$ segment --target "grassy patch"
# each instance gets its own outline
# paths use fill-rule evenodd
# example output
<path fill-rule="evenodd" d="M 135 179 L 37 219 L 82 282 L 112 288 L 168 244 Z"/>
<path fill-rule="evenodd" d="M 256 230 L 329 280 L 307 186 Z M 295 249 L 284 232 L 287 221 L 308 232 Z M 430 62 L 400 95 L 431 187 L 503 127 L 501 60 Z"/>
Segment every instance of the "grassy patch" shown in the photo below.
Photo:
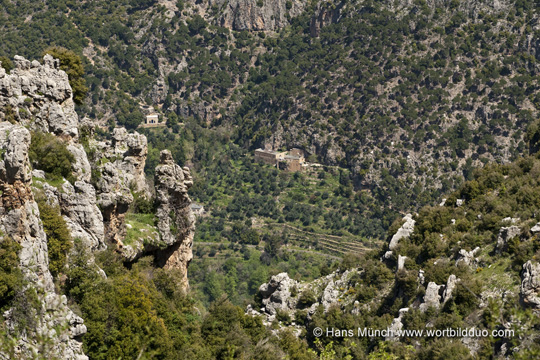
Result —
<path fill-rule="evenodd" d="M 154 214 L 149 214 L 128 213 L 126 216 L 126 224 L 130 224 L 131 228 L 128 225 L 127 229 L 126 236 L 124 240 L 124 245 L 131 245 L 138 241 L 141 238 L 145 239 L 154 238 L 155 227 L 157 219 Z"/>

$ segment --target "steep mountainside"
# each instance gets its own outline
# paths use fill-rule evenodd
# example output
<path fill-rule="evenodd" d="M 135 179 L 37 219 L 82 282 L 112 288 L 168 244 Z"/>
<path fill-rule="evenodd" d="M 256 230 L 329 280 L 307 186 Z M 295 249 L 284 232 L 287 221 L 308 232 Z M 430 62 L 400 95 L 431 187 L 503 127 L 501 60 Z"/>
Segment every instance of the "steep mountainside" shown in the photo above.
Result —
<path fill-rule="evenodd" d="M 146 138 L 139 134 L 128 134 L 124 128 L 115 128 L 113 144 L 96 142 L 88 133 L 81 139 L 78 128 L 84 129 L 74 109 L 73 94 L 66 73 L 59 69 L 59 61 L 46 54 L 42 63 L 16 56 L 10 74 L 0 68 L 0 138 L 2 159 L 0 163 L 1 212 L 0 217 L 2 256 L 6 256 L 5 249 L 13 249 L 13 261 L 5 271 L 21 270 L 22 278 L 3 291 L 1 304 L 6 322 L 2 327 L 2 339 L 1 358 L 42 356 L 46 358 L 84 359 L 80 338 L 87 330 L 82 319 L 68 308 L 66 295 L 58 295 L 58 284 L 64 282 L 68 259 L 88 252 L 87 271 L 105 277 L 105 273 L 95 265 L 93 254 L 101 252 L 110 246 L 128 262 L 146 254 L 154 254 L 157 265 L 177 271 L 176 282 L 181 289 L 188 289 L 187 267 L 191 259 L 191 247 L 194 231 L 194 221 L 187 190 L 193 183 L 188 169 L 175 164 L 169 151 L 163 151 L 155 178 L 157 198 L 150 192 L 143 172 L 146 155 Z M 152 219 L 143 224 L 126 222 L 126 214 Z M 74 242 L 82 244 L 76 252 L 70 252 Z M 134 197 L 138 198 L 137 207 L 133 208 Z M 87 151 L 94 156 L 89 161 Z"/>
<path fill-rule="evenodd" d="M 294 281 L 285 273 L 275 275 L 259 289 L 259 302 L 256 307 L 248 307 L 247 314 L 261 316 L 277 329 L 297 331 L 311 341 L 321 341 L 324 348 L 332 350 L 334 358 L 362 358 L 367 353 L 376 358 L 460 359 L 479 358 L 533 359 L 540 353 L 538 333 L 540 304 L 539 269 L 540 206 L 538 174 L 540 162 L 537 154 L 503 166 L 491 165 L 474 173 L 473 178 L 448 197 L 441 205 L 422 208 L 417 215 L 408 215 L 394 224 L 388 246 L 363 257 L 347 256 L 336 272 L 309 283 Z M 475 335 L 451 334 L 449 330 L 473 330 Z M 392 330 L 393 334 L 372 333 L 368 336 L 369 330 Z M 424 331 L 423 335 L 411 333 L 396 333 L 403 330 Z M 428 335 L 427 331 L 439 332 L 440 336 Z M 335 332 L 351 329 L 354 333 L 342 332 Z M 360 336 L 358 330 L 367 331 Z M 323 330 L 316 335 L 317 328 Z"/>
<path fill-rule="evenodd" d="M 79 111 L 93 121 L 135 127 L 144 119 L 138 103 L 155 106 L 164 116 L 172 130 L 178 131 L 177 123 L 193 117 L 200 125 L 228 132 L 246 150 L 267 144 L 276 148 L 301 147 L 316 161 L 352 169 L 355 187 L 364 191 L 355 211 L 380 223 L 381 216 L 369 210 L 375 206 L 386 208 L 384 217 L 391 220 L 397 213 L 434 201 L 440 194 L 459 186 L 460 176 L 470 177 L 472 168 L 490 161 L 504 163 L 529 150 L 524 134 L 531 121 L 538 117 L 538 11 L 536 2 L 519 0 L 497 1 L 369 1 L 304 3 L 297 1 L 236 1 L 204 3 L 181 1 L 49 2 L 45 5 L 40 3 L 4 0 L 2 30 L 6 34 L 0 48 L 0 53 L 11 57 L 16 53 L 36 57 L 51 44 L 67 47 L 84 56 L 89 96 Z M 194 155 L 186 152 L 188 160 Z"/>

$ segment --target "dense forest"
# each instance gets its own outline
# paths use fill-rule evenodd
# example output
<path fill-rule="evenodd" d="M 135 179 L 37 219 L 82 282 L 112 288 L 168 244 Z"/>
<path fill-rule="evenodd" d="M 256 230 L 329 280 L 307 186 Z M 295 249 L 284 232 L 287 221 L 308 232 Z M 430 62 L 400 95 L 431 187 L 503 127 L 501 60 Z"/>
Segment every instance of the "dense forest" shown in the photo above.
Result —
<path fill-rule="evenodd" d="M 192 121 L 200 127 L 214 130 L 247 151 L 265 144 L 278 148 L 302 147 L 316 162 L 350 169 L 352 184 L 366 199 L 354 209 L 374 224 L 366 235 L 380 238 L 398 213 L 433 202 L 442 194 L 459 186 L 461 175 L 469 179 L 473 168 L 491 161 L 506 162 L 527 151 L 525 131 L 538 112 L 537 46 L 534 40 L 538 20 L 534 1 L 517 1 L 496 5 L 481 1 L 469 2 L 452 1 L 440 6 L 419 0 L 411 4 L 365 1 L 342 3 L 311 4 L 298 16 L 289 16 L 290 25 L 270 31 L 251 32 L 220 26 L 221 7 L 214 5 L 177 1 L 53 2 L 41 3 L 3 0 L 1 55 L 10 59 L 16 54 L 36 59 L 53 44 L 77 52 L 83 59 L 89 95 L 77 111 L 101 126 L 117 124 L 133 129 L 144 120 L 140 104 L 158 107 L 171 132 L 180 133 L 182 124 Z M 183 146 L 179 161 L 211 160 L 196 137 Z M 384 214 L 374 213 L 368 204 L 375 204 Z M 333 19 L 319 24 L 318 18 Z M 203 161 L 198 167 L 206 168 L 208 163 Z"/>

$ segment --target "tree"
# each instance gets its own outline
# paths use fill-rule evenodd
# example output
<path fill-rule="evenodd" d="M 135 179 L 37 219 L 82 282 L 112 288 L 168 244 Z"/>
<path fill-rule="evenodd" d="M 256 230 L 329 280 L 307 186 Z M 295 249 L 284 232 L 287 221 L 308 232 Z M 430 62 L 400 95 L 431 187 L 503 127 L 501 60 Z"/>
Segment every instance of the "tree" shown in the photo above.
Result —
<path fill-rule="evenodd" d="M 65 177 L 69 182 L 74 182 L 75 179 L 71 172 L 72 164 L 75 160 L 73 155 L 69 151 L 63 141 L 52 134 L 48 133 L 36 132 L 32 134 L 32 139 L 29 151 L 29 157 L 30 161 L 35 168 L 42 170 L 56 178 Z"/>
<path fill-rule="evenodd" d="M 70 85 L 72 89 L 74 102 L 81 105 L 88 91 L 84 77 L 84 68 L 80 57 L 74 52 L 65 48 L 56 46 L 48 48 L 44 51 L 44 55 L 48 54 L 60 60 L 60 68 L 66 72 L 68 76 Z"/>
<path fill-rule="evenodd" d="M 13 64 L 10 59 L 5 56 L 0 56 L 0 59 L 1 67 L 3 67 L 6 71 L 8 74 L 13 68 Z"/>
<path fill-rule="evenodd" d="M 50 206 L 44 201 L 39 201 L 38 205 L 40 212 L 40 216 L 43 223 L 44 230 L 47 235 L 47 243 L 49 262 L 49 268 L 53 276 L 57 275 L 64 269 L 66 262 L 68 252 L 72 246 L 71 237 L 65 221 L 60 214 L 59 208 Z"/>

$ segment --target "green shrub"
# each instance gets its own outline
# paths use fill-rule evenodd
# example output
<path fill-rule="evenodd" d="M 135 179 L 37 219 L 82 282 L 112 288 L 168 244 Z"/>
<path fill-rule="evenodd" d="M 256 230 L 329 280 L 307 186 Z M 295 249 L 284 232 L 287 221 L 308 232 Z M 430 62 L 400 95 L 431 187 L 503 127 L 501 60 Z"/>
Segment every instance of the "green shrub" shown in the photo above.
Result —
<path fill-rule="evenodd" d="M 74 52 L 62 47 L 50 47 L 44 51 L 43 55 L 48 54 L 60 60 L 60 68 L 66 72 L 68 76 L 70 85 L 73 92 L 73 100 L 78 104 L 82 103 L 88 90 L 84 77 L 84 68 L 80 57 Z"/>
<path fill-rule="evenodd" d="M 298 302 L 298 308 L 302 309 L 310 306 L 317 301 L 317 298 L 313 290 L 309 289 L 306 289 L 300 296 Z"/>
<path fill-rule="evenodd" d="M 284 323 L 288 325 L 289 324 L 291 323 L 291 319 L 290 315 L 287 311 L 279 309 L 278 308 L 276 315 L 276 319 L 279 321 Z"/>
<path fill-rule="evenodd" d="M 68 150 L 64 142 L 52 134 L 39 132 L 34 132 L 32 135 L 32 140 L 29 151 L 29 155 L 30 161 L 35 168 L 45 171 L 51 178 L 59 178 L 63 177 L 72 183 L 76 180 L 72 173 L 72 165 L 75 160 L 73 155 Z"/>
<path fill-rule="evenodd" d="M 134 194 L 133 210 L 135 213 L 146 214 L 150 214 L 155 212 L 155 206 L 154 199 L 152 198 L 148 199 L 147 197 L 142 194 L 138 193 Z"/>
<path fill-rule="evenodd" d="M 8 57 L 4 56 L 0 56 L 1 67 L 3 67 L 7 73 L 10 73 L 11 69 L 13 69 L 13 64 L 11 60 Z"/>
<path fill-rule="evenodd" d="M 47 235 L 47 242 L 49 262 L 49 269 L 52 275 L 56 276 L 65 269 L 67 254 L 72 246 L 71 237 L 65 221 L 60 214 L 59 208 L 50 206 L 44 201 L 38 201 L 38 205 L 40 212 L 40 217 L 42 221 L 44 230 Z"/>
<path fill-rule="evenodd" d="M 23 281 L 21 272 L 18 266 L 19 264 L 18 252 L 20 251 L 21 247 L 18 243 L 9 237 L 5 237 L 0 240 L 0 311 L 4 311 L 16 294 L 22 287 Z"/>

